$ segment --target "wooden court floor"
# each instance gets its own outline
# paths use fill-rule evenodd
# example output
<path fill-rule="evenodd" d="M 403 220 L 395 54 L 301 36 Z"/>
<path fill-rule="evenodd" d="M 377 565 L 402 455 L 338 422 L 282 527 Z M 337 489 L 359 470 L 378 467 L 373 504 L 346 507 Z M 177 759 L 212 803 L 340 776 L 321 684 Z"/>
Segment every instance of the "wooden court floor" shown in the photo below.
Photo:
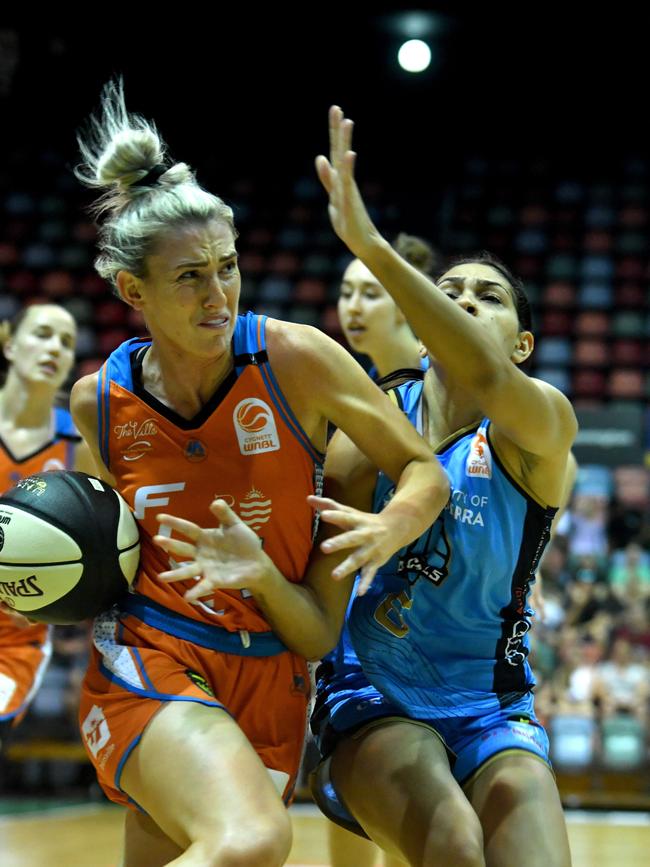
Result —
<path fill-rule="evenodd" d="M 122 820 L 122 810 L 113 807 L 90 805 L 15 816 L 0 816 L 0 867 L 117 867 L 119 860 Z M 650 814 L 630 814 L 567 813 L 574 867 L 646 867 L 650 862 Z M 296 867 L 328 866 L 325 821 L 313 807 L 300 805 L 291 809 L 294 828 L 294 844 L 288 865 Z"/>

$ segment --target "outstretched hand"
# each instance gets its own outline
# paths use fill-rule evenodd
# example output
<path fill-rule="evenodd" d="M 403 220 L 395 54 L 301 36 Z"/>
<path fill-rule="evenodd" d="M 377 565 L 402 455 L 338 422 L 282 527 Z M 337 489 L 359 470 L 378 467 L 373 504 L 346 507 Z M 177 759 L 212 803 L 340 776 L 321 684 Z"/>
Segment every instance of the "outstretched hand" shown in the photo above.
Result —
<path fill-rule="evenodd" d="M 332 572 L 332 577 L 339 580 L 350 574 L 360 571 L 360 581 L 357 591 L 358 595 L 363 595 L 370 586 L 378 569 L 388 561 L 401 546 L 396 547 L 395 535 L 382 513 L 367 513 L 342 504 L 333 499 L 311 495 L 307 498 L 313 508 L 320 511 L 320 520 L 337 527 L 343 532 L 325 539 L 320 546 L 321 550 L 327 554 L 353 549 L 348 555 Z"/>
<path fill-rule="evenodd" d="M 349 118 L 345 118 L 342 110 L 337 106 L 332 106 L 329 111 L 329 129 L 330 151 L 329 159 L 321 154 L 317 157 L 315 163 L 318 176 L 329 196 L 328 210 L 333 229 L 354 255 L 362 258 L 364 251 L 373 240 L 380 237 L 368 214 L 354 177 L 356 153 L 351 150 L 353 123 Z"/>
<path fill-rule="evenodd" d="M 196 584 L 183 597 L 192 604 L 217 589 L 231 590 L 252 589 L 263 579 L 269 561 L 261 546 L 261 541 L 257 534 L 240 519 L 222 499 L 216 499 L 210 506 L 211 511 L 218 521 L 219 527 L 203 528 L 190 521 L 165 514 L 158 515 L 158 521 L 185 537 L 187 541 L 157 534 L 152 541 L 180 562 L 171 569 L 159 574 L 160 581 L 171 582 L 198 579 Z"/>

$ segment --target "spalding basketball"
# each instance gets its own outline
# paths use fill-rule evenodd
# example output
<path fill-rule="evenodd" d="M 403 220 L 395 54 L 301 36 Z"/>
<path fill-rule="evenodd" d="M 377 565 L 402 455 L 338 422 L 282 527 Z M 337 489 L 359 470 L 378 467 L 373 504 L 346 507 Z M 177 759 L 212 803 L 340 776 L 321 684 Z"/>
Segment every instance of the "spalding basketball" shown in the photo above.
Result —
<path fill-rule="evenodd" d="M 70 624 L 92 617 L 107 609 L 128 590 L 138 568 L 140 549 L 138 526 L 123 498 L 107 483 L 81 472 L 49 471 L 23 478 L 0 498 L 0 600 L 32 620 L 53 624 Z"/>

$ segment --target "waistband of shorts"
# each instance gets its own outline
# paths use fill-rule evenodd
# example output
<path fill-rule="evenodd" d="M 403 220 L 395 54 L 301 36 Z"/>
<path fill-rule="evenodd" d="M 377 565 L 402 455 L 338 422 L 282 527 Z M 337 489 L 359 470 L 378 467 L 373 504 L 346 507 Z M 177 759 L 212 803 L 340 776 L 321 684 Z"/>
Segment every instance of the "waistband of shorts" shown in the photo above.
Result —
<path fill-rule="evenodd" d="M 205 648 L 241 656 L 268 657 L 287 651 L 287 648 L 273 632 L 252 633 L 245 630 L 231 632 L 215 624 L 201 623 L 169 609 L 139 594 L 129 594 L 118 601 L 118 612 L 132 615 L 146 624 L 175 637 L 196 644 Z"/>

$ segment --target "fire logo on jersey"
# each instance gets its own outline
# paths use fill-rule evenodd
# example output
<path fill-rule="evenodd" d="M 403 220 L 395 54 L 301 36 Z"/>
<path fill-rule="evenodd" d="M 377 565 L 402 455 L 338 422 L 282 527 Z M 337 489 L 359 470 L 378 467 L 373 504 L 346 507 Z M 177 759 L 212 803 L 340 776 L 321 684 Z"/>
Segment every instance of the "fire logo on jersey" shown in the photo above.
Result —
<path fill-rule="evenodd" d="M 92 709 L 86 717 L 82 724 L 81 729 L 87 744 L 88 748 L 94 757 L 97 757 L 98 752 L 108 743 L 111 737 L 110 730 L 102 709 L 98 705 L 93 705 Z"/>
<path fill-rule="evenodd" d="M 240 449 L 241 455 L 253 455 L 258 453 L 279 450 L 280 443 L 273 411 L 268 404 L 257 398 L 245 398 L 236 405 L 233 412 L 233 421 Z"/>
<path fill-rule="evenodd" d="M 272 500 L 266 497 L 262 492 L 253 487 L 239 504 L 239 513 L 243 522 L 257 532 L 269 521 L 272 511 Z"/>
<path fill-rule="evenodd" d="M 466 474 L 469 476 L 480 477 L 488 479 L 492 479 L 492 458 L 485 430 L 482 426 L 476 433 L 472 441 L 466 463 Z"/>

